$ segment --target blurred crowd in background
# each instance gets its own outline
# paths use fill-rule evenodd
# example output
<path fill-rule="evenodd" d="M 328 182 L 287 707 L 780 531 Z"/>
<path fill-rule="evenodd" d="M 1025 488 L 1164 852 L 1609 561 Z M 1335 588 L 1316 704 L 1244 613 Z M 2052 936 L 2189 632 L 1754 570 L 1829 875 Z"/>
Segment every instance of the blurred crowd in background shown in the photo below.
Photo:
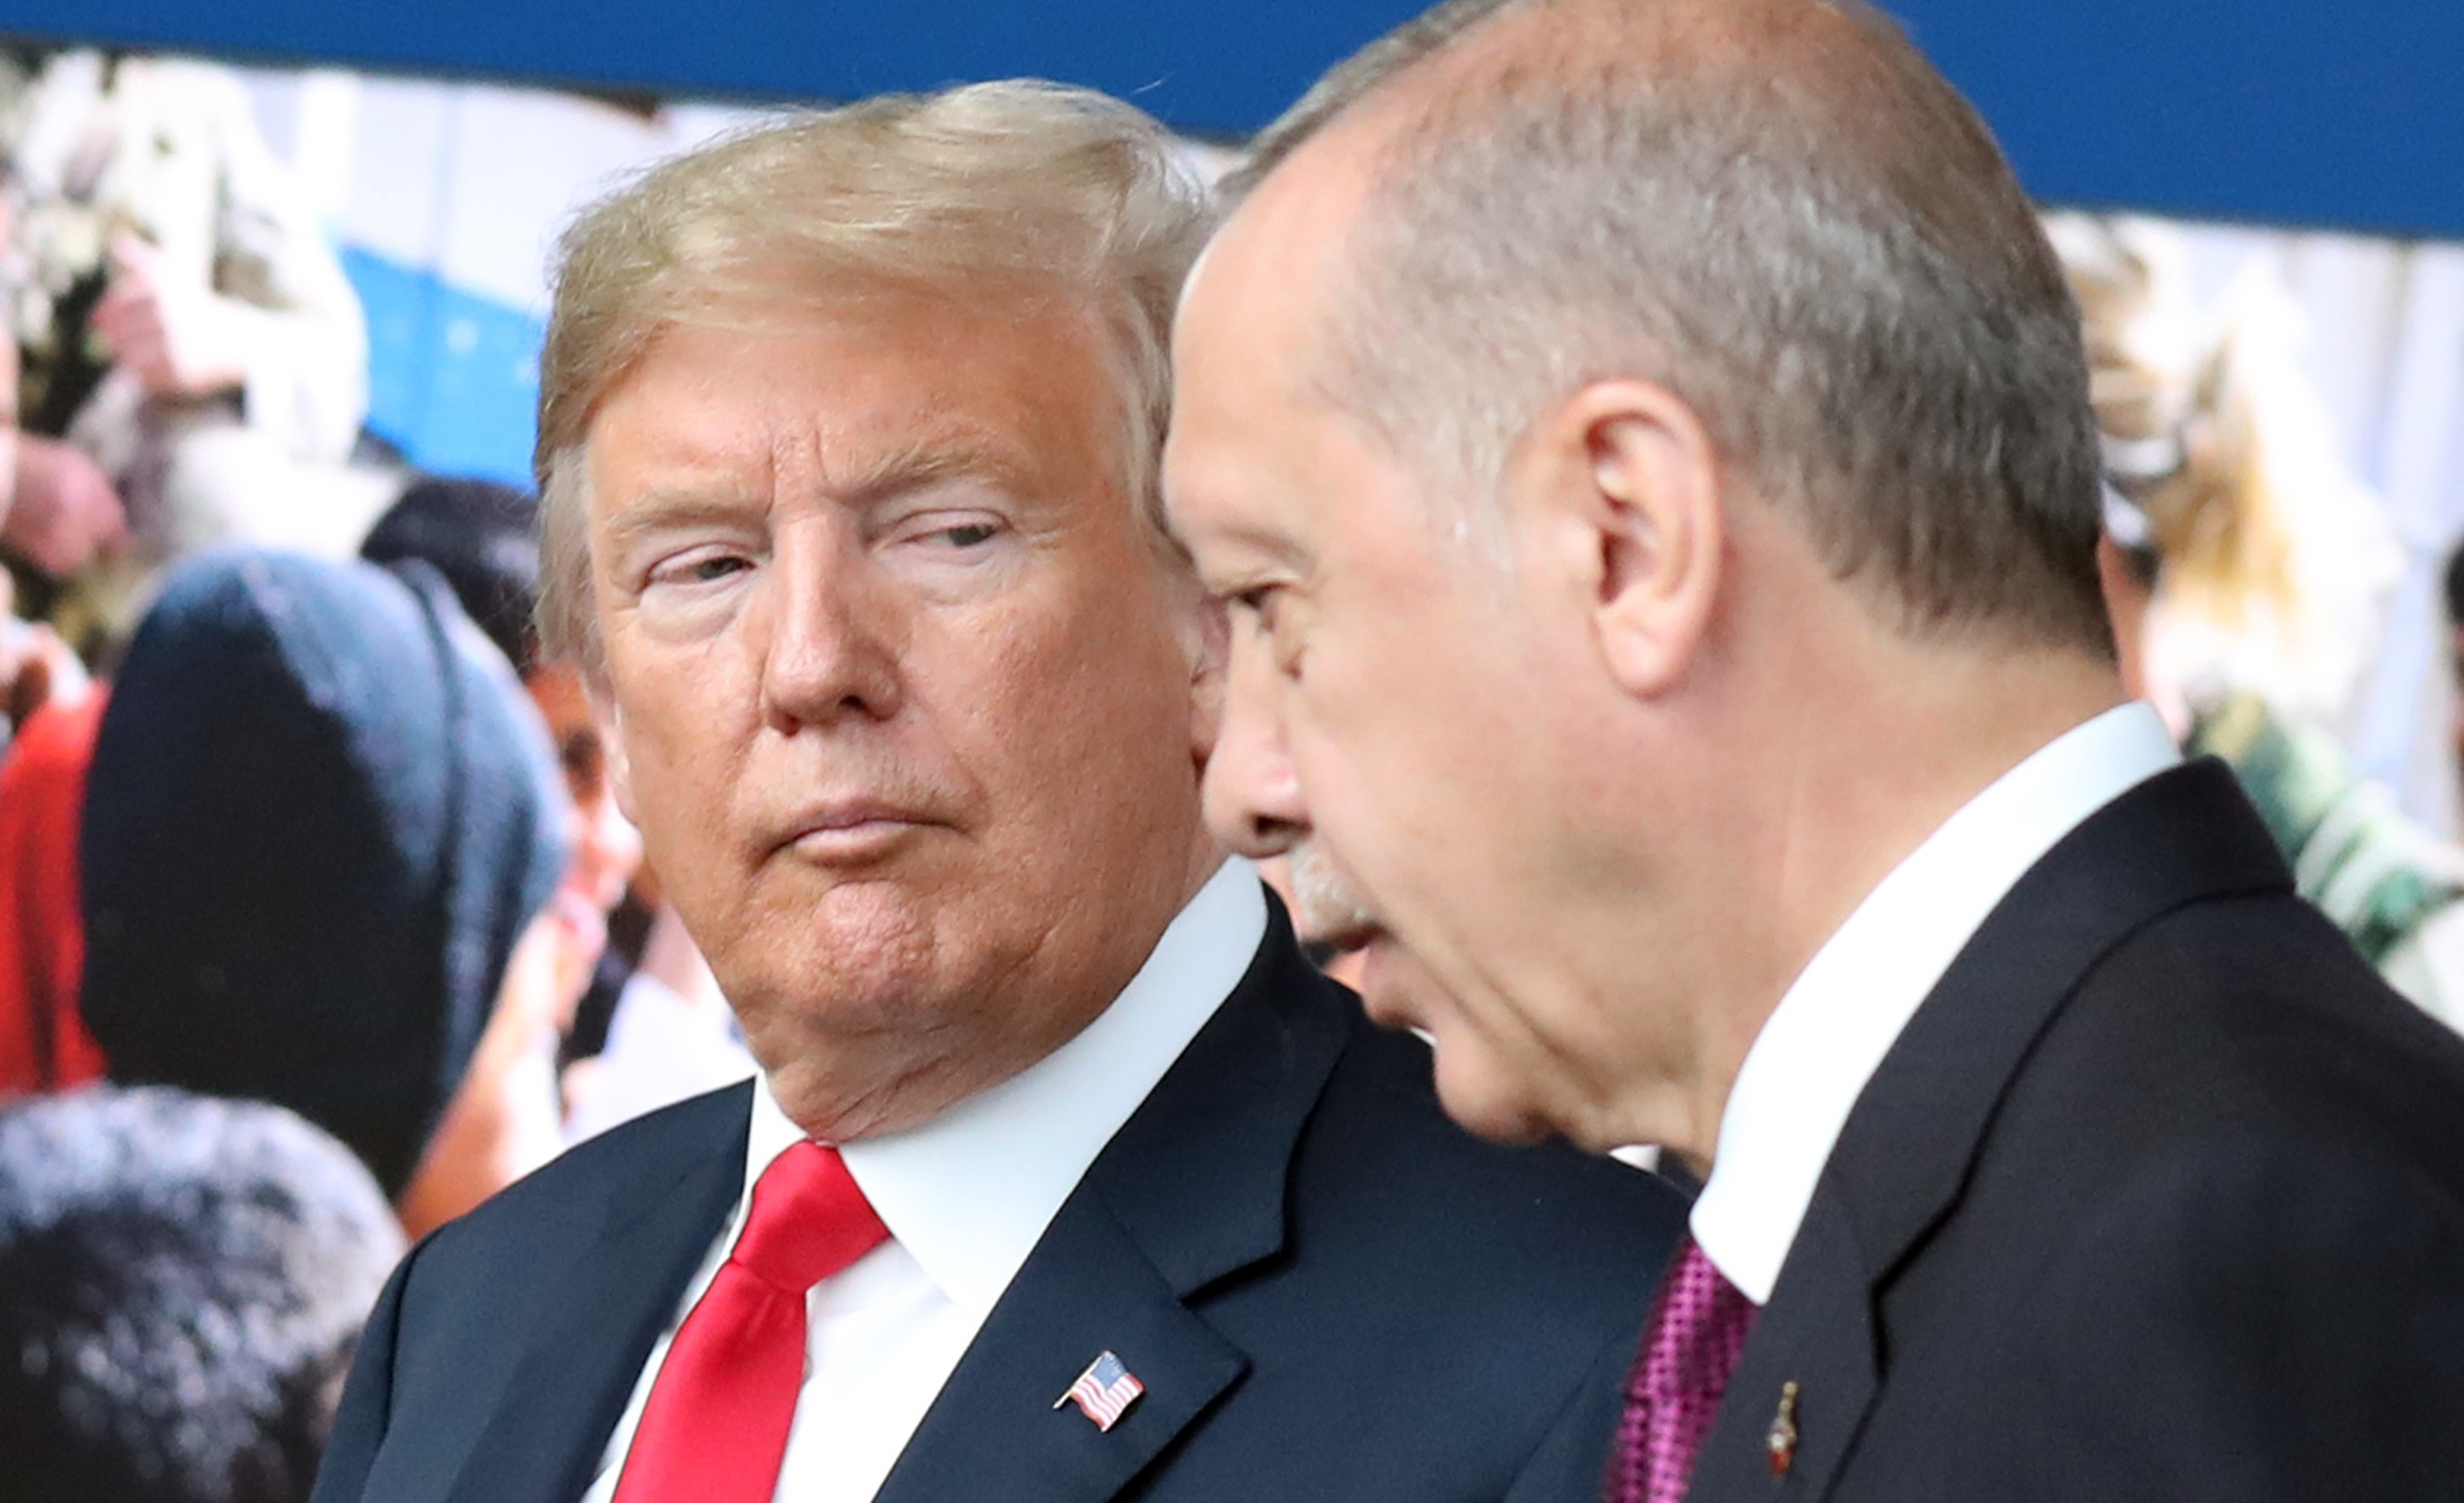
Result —
<path fill-rule="evenodd" d="M 65 51 L 0 61 L 0 361 L 11 362 L 0 487 L 0 1497 L 301 1498 L 360 1318 L 403 1246 L 590 1134 L 753 1071 L 725 1006 L 616 806 L 582 677 L 536 650 L 536 498 L 514 484 L 421 473 L 369 429 L 365 316 L 315 211 L 264 142 L 236 78 L 208 64 Z M 2222 303 L 2196 298 L 2177 232 L 2162 224 L 2062 213 L 2049 221 L 2085 314 L 2109 482 L 2104 578 L 2128 672 L 2188 747 L 2233 763 L 2292 858 L 2300 887 L 2409 998 L 2464 1027 L 2464 854 L 2352 766 L 2342 739 L 2382 645 L 2404 556 L 2375 497 L 2347 472 L 2286 298 L 2246 287 Z M 2443 636 L 2464 618 L 2464 565 L 2448 569 Z"/>

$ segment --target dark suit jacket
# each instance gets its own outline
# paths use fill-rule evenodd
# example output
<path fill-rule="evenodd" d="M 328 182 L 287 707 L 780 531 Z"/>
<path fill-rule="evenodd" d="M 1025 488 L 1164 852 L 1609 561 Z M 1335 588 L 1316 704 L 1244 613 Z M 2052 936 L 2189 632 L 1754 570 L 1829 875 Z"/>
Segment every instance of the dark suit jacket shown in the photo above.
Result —
<path fill-rule="evenodd" d="M 2149 781 L 2088 821 L 2047 855 L 1996 909 L 1918 1011 L 1850 1116 L 1696 1470 L 1696 1500 L 2401 1500 L 2464 1497 L 2464 1044 L 2386 989 L 2325 919 L 2296 897 L 2272 840 L 2221 763 L 2204 761 Z M 1785 1477 L 1775 1477 L 1765 1440 L 1791 1380 L 1799 1439 Z"/>
<path fill-rule="evenodd" d="M 1279 910 L 1244 981 L 1088 1171 L 951 1377 L 878 1495 L 883 1503 L 1102 1503 L 1109 1499 L 1591 1503 L 1616 1422 L 1617 1379 L 1631 1359 L 1654 1280 L 1683 1223 L 1680 1198 L 1646 1175 L 1560 1149 L 1508 1150 L 1472 1140 L 1441 1115 L 1422 1045 L 1369 1027 L 1353 997 L 1307 966 Z M 426 1241 L 396 1274 L 372 1316 L 319 1481 L 316 1503 L 558 1503 L 579 1497 L 648 1356 L 741 1188 L 750 1088 L 738 1087 L 679 1105 L 588 1143 Z M 1053 1403 L 1099 1351 L 1115 1350 L 1147 1389 L 1110 1434 Z"/>

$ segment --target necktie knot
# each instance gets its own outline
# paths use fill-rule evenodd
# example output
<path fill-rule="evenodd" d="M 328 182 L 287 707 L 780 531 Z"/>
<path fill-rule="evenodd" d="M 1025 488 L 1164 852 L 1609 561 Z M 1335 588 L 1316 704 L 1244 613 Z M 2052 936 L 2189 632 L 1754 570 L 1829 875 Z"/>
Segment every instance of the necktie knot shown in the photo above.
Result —
<path fill-rule="evenodd" d="M 776 1158 L 755 1184 L 747 1222 L 730 1259 L 759 1279 L 784 1292 L 801 1293 L 849 1266 L 888 1237 L 888 1230 L 868 1202 L 836 1150 L 808 1140 L 796 1143 Z"/>

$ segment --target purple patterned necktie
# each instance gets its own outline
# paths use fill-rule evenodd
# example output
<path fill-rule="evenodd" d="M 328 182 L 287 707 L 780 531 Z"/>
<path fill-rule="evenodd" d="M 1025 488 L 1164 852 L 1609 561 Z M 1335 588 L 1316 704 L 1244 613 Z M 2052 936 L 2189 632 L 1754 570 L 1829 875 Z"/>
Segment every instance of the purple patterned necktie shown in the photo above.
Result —
<path fill-rule="evenodd" d="M 1710 1429 L 1727 1382 L 1737 1364 L 1759 1308 L 1721 1274 L 1690 1235 L 1683 1240 L 1663 1279 L 1639 1355 L 1625 1385 L 1625 1408 L 1603 1492 L 1603 1503 L 1683 1503 L 1696 1458 Z"/>

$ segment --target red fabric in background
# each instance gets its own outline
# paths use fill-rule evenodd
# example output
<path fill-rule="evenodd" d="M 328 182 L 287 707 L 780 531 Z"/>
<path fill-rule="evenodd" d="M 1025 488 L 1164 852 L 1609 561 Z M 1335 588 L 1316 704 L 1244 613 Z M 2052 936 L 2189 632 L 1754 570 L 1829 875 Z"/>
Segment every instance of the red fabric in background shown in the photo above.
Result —
<path fill-rule="evenodd" d="M 85 789 L 106 697 L 99 688 L 74 701 L 48 705 L 28 719 L 0 765 L 0 1097 L 77 1086 L 101 1076 L 105 1062 L 77 1014 L 77 998 L 84 955 L 78 887 L 78 837 Z"/>

